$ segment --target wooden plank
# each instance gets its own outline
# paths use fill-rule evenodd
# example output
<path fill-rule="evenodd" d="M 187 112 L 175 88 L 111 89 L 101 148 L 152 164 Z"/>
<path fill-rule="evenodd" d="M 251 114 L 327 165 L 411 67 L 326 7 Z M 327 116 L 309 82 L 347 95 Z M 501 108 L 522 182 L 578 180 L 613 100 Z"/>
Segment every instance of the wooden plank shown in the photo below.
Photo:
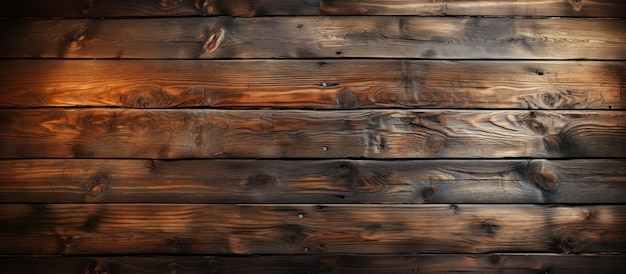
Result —
<path fill-rule="evenodd" d="M 576 204 L 599 203 L 626 203 L 626 160 L 592 160 L 431 160 L 409 161 L 333 160 L 296 161 L 280 160 L 191 160 L 169 161 L 136 160 L 0 160 L 0 201 L 7 203 L 233 203 L 497 203 L 572 203 Z"/>
<path fill-rule="evenodd" d="M 626 111 L 526 111 L 432 110 L 314 111 L 296 110 L 189 110 L 59 109 L 0 109 L 0 158 L 150 158 L 155 159 L 192 158 L 338 158 L 357 157 L 380 158 L 489 158 L 512 157 L 570 158 L 593 157 L 623 157 L 626 153 Z"/>
<path fill-rule="evenodd" d="M 625 269 L 624 256 L 620 255 L 590 255 L 536 254 L 505 254 L 484 254 L 476 255 L 456 254 L 452 255 L 442 254 L 396 255 L 381 255 L 377 256 L 369 255 L 321 255 L 323 273 L 579 273 L 619 273 Z"/>
<path fill-rule="evenodd" d="M 417 255 L 405 254 L 382 255 L 294 255 L 229 257 L 223 256 L 154 256 L 110 257 L 0 257 L 0 272 L 16 274 L 47 273 L 52 274 L 113 273 L 152 274 L 191 273 L 341 273 L 456 273 L 478 272 L 483 273 L 589 273 L 618 273 L 624 269 L 625 255 L 590 255 L 522 254 L 499 253 L 471 255 L 463 254 L 421 254 Z"/>
<path fill-rule="evenodd" d="M 293 256 L 242 256 L 238 257 L 216 256 L 142 256 L 118 257 L 0 257 L 0 272 L 13 274 L 26 273 L 90 274 L 111 273 L 118 274 L 122 273 L 135 274 L 161 274 L 184 273 L 188 274 L 197 273 L 209 273 L 213 274 L 222 273 L 263 273 L 267 274 L 280 273 L 319 273 L 320 267 L 319 256 L 313 255 Z"/>
<path fill-rule="evenodd" d="M 441 16 L 462 16 L 466 15 L 481 16 L 560 16 L 583 17 L 626 17 L 626 3 L 621 0 L 596 0 L 592 1 L 582 0 L 519 0 L 515 1 L 505 0 L 486 1 L 474 0 L 445 0 L 441 1 L 423 0 L 361 0 L 357 1 L 351 0 L 321 0 L 321 11 L 323 15 L 410 15 Z"/>
<path fill-rule="evenodd" d="M 570 253 L 618 252 L 626 248 L 626 206 L 561 206 L 511 205 L 271 205 L 191 205 L 169 204 L 50 204 L 46 205 L 4 204 L 0 206 L 0 239 L 4 243 L 0 248 L 2 254 L 223 254 L 301 254 L 312 253 L 394 254 L 415 252 L 428 253 L 547 252 Z"/>
<path fill-rule="evenodd" d="M 621 19 L 525 19 L 501 18 L 450 18 L 390 17 L 282 17 L 236 18 L 224 17 L 202 18 L 113 19 L 97 20 L 7 19 L 0 21 L 5 26 L 0 31 L 0 58 L 157 58 L 161 59 L 284 58 L 364 57 L 373 58 L 473 59 L 577 59 L 626 60 L 626 53 L 623 49 L 626 42 L 626 22 Z"/>
<path fill-rule="evenodd" d="M 11 3 L 4 1 L 0 3 L 0 17 L 59 17 L 90 18 L 141 17 L 191 16 L 247 16 L 290 15 L 319 15 L 319 0 L 165 0 L 161 1 L 147 0 L 101 0 L 97 1 L 89 0 L 85 1 L 77 0 L 26 0 Z"/>
<path fill-rule="evenodd" d="M 626 109 L 626 62 L 616 61 L 595 62 L 591 61 L 462 61 L 458 62 L 399 60 L 216 60 L 211 62 L 192 60 L 0 60 L 0 107 L 48 107 L 93 106 L 140 108 L 201 107 L 248 108 L 311 108 L 326 109 L 401 108 L 417 107 L 424 108 L 557 109 Z"/>

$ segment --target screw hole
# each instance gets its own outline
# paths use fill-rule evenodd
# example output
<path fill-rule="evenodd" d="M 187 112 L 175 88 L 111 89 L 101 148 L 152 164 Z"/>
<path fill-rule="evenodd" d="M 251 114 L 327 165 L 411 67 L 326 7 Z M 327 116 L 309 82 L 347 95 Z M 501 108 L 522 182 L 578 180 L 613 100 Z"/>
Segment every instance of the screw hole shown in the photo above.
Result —
<path fill-rule="evenodd" d="M 297 26 L 298 28 L 302 28 L 303 26 L 303 24 L 298 24 Z"/>
<path fill-rule="evenodd" d="M 341 51 L 337 51 L 336 54 L 336 55 L 340 55 L 343 53 Z"/>
<path fill-rule="evenodd" d="M 612 109 L 612 106 L 610 105 L 609 104 L 608 109 Z"/>

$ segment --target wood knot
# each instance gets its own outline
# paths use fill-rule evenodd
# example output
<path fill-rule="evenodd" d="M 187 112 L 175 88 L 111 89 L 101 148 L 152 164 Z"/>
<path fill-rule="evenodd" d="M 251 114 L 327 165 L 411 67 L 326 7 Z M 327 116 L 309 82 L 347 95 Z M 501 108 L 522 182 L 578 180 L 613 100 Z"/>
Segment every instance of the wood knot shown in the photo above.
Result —
<path fill-rule="evenodd" d="M 341 109 L 354 109 L 358 107 L 359 105 L 359 99 L 357 95 L 353 92 L 343 91 L 337 94 L 335 99 L 337 103 Z"/>
<path fill-rule="evenodd" d="M 212 53 L 218 49 L 223 41 L 225 37 L 225 30 L 221 28 L 219 28 L 209 33 L 206 41 L 203 47 L 204 54 L 208 54 Z"/>
<path fill-rule="evenodd" d="M 284 242 L 291 246 L 298 246 L 302 244 L 308 237 L 307 232 L 306 234 L 304 230 L 301 226 L 290 224 L 284 224 L 277 227 L 278 234 L 280 234 L 278 238 Z"/>
<path fill-rule="evenodd" d="M 543 137 L 544 146 L 548 152 L 558 152 L 561 150 L 560 147 L 561 142 L 562 142 L 560 137 L 555 135 L 548 135 Z"/>
<path fill-rule="evenodd" d="M 181 1 L 177 0 L 160 0 L 159 3 L 159 7 L 161 10 L 165 10 L 165 11 L 174 9 L 179 5 Z"/>
<path fill-rule="evenodd" d="M 526 171 L 526 175 L 527 179 L 533 183 L 538 187 L 543 190 L 553 190 L 559 186 L 559 176 L 554 172 L 547 168 L 544 162 L 531 162 L 528 166 Z"/>
<path fill-rule="evenodd" d="M 85 266 L 84 273 L 89 274 L 109 274 L 110 272 L 108 264 L 103 260 L 97 259 L 96 259 L 89 261 Z"/>
<path fill-rule="evenodd" d="M 89 196 L 94 197 L 95 197 L 101 194 L 105 189 L 108 182 L 108 174 L 106 173 L 97 173 L 97 174 L 91 177 L 89 181 L 85 186 L 85 190 Z"/>
<path fill-rule="evenodd" d="M 443 144 L 446 140 L 444 138 L 438 135 L 431 135 L 427 137 L 425 149 L 430 155 L 435 155 L 439 153 Z"/>
<path fill-rule="evenodd" d="M 84 0 L 83 2 L 82 0 L 81 10 L 82 14 L 87 15 L 91 10 L 93 6 L 93 0 Z"/>
<path fill-rule="evenodd" d="M 196 0 L 195 3 L 195 8 L 199 10 L 201 14 L 206 15 L 219 15 L 220 13 L 218 9 L 217 10 L 218 6 L 215 2 L 218 0 Z"/>
<path fill-rule="evenodd" d="M 437 191 L 436 187 L 431 185 L 426 187 L 422 190 L 422 197 L 423 201 L 430 201 L 436 195 Z"/>
<path fill-rule="evenodd" d="M 572 6 L 575 11 L 581 11 L 583 4 L 583 0 L 569 0 L 569 2 Z"/>
<path fill-rule="evenodd" d="M 257 186 L 265 186 L 272 185 L 276 184 L 278 180 L 274 176 L 267 174 L 259 174 L 255 175 L 252 175 L 248 176 L 247 181 L 248 185 Z"/>

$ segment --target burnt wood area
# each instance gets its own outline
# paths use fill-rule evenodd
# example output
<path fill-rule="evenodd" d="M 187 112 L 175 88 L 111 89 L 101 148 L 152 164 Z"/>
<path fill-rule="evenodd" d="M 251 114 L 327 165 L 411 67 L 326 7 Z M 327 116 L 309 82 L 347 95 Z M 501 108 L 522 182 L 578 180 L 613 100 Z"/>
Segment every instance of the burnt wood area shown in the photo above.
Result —
<path fill-rule="evenodd" d="M 0 273 L 308 273 L 626 273 L 626 2 L 619 0 L 441 0 L 26 0 L 0 2 Z"/>

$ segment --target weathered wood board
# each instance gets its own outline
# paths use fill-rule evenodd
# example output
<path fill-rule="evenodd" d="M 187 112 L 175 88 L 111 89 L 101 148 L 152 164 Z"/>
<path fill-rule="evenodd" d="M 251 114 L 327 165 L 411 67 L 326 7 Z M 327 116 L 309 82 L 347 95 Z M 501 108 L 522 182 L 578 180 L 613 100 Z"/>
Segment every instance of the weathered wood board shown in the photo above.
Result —
<path fill-rule="evenodd" d="M 584 157 L 623 157 L 626 153 L 626 113 L 611 111 L 489 111 L 467 110 L 373 110 L 367 112 L 355 111 L 255 110 L 189 110 L 59 109 L 0 109 L 0 158 L 154 158 L 164 159 L 187 158 L 452 158 L 539 157 L 559 158 Z"/>
<path fill-rule="evenodd" d="M 589 159 L 579 160 L 408 160 L 402 161 L 336 160 L 184 160 L 174 161 L 130 160 L 0 160 L 0 200 L 7 203 L 259 203 L 346 203 L 350 204 L 371 203 L 507 203 L 560 204 L 626 203 L 626 160 Z"/>
<path fill-rule="evenodd" d="M 434 16 L 465 16 L 469 15 L 480 16 L 555 16 L 588 17 L 626 17 L 626 2 L 619 0 L 516 0 L 495 0 L 489 1 L 467 0 L 360 0 L 321 0 L 321 13 L 325 15 L 411 15 Z"/>
<path fill-rule="evenodd" d="M 521 59 L 568 60 L 573 59 L 626 60 L 626 52 L 622 49 L 626 41 L 626 19 L 591 19 L 571 18 L 553 19 L 400 17 L 388 16 L 384 17 L 270 17 L 236 18 L 227 17 L 193 18 L 108 19 L 103 20 L 7 19 L 0 20 L 0 58 L 95 58 L 214 59 L 285 58 L 336 58 L 340 57 L 381 58 L 459 59 Z"/>
<path fill-rule="evenodd" d="M 16 274 L 47 273 L 52 274 L 83 273 L 122 273 L 145 274 L 198 273 L 326 273 L 412 273 L 467 273 L 467 271 L 485 273 L 583 273 L 618 273 L 623 269 L 625 257 L 621 255 L 566 255 L 544 254 L 496 254 L 471 255 L 455 254 L 423 254 L 415 255 L 407 254 L 385 255 L 281 255 L 229 257 L 225 256 L 189 256 L 77 257 L 18 257 L 0 258 L 0 272 Z"/>
<path fill-rule="evenodd" d="M 325 60 L 220 60 L 209 62 L 202 60 L 0 60 L 0 107 L 88 107 L 163 108 L 206 107 L 221 108 L 304 108 L 327 109 L 408 108 L 543 109 L 626 109 L 626 62 L 560 61 L 457 61 L 371 60 Z"/>
<path fill-rule="evenodd" d="M 622 205 L 558 206 L 512 205 L 322 205 L 273 205 L 251 204 L 243 205 L 145 204 L 4 204 L 0 208 L 0 240 L 4 243 L 0 248 L 1 254 L 243 254 L 305 254 L 314 252 L 339 254 L 442 253 L 539 252 L 577 253 L 618 252 L 626 248 L 626 207 Z"/>
<path fill-rule="evenodd" d="M 148 17 L 210 16 L 259 16 L 296 15 L 320 15 L 319 0 L 163 0 L 157 1 L 149 0 L 31 0 L 21 0 L 23 1 L 0 2 L 0 17 L 54 17 L 76 18 Z"/>

